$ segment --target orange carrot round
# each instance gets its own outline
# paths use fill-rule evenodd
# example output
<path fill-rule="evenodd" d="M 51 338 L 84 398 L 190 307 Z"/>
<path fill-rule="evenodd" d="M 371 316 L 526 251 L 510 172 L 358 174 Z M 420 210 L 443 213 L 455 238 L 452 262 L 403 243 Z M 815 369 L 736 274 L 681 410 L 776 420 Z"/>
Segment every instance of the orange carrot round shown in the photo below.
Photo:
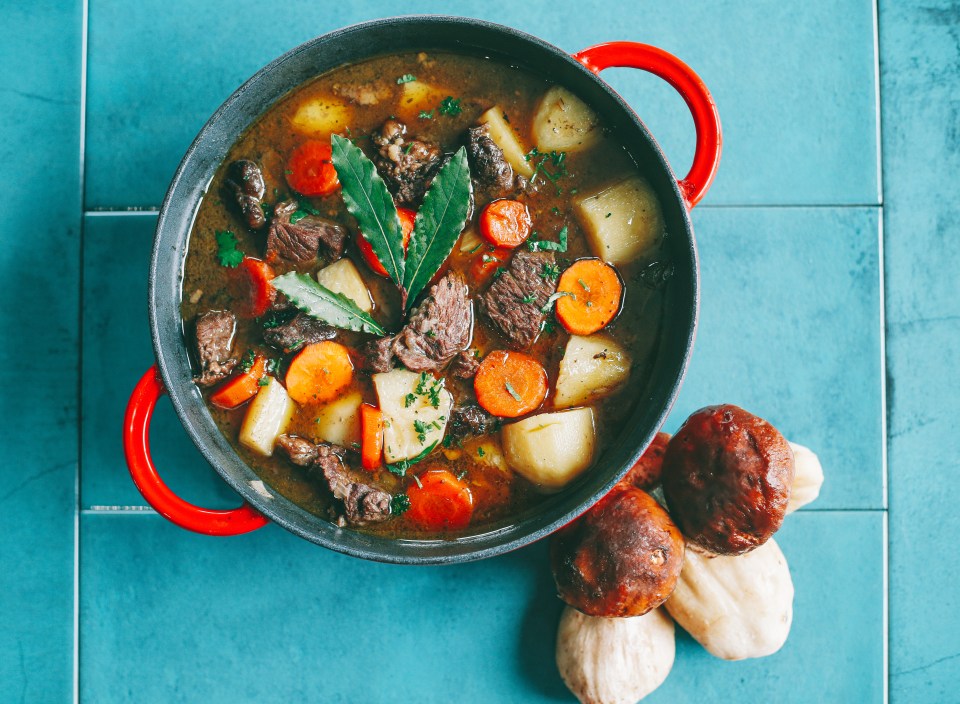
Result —
<path fill-rule="evenodd" d="M 293 153 L 288 161 L 287 172 L 287 181 L 292 189 L 305 196 L 328 196 L 335 192 L 340 186 L 336 170 L 332 162 L 332 151 L 331 146 L 327 141 L 311 140 L 300 145 Z"/>
<path fill-rule="evenodd" d="M 276 297 L 276 291 L 271 283 L 274 276 L 274 272 L 271 266 L 265 262 L 251 257 L 244 257 L 240 264 L 231 272 L 234 279 L 234 289 L 238 303 L 236 307 L 237 312 L 243 317 L 251 318 L 261 316 L 267 312 Z"/>
<path fill-rule="evenodd" d="M 596 332 L 603 328 L 615 318 L 621 307 L 623 292 L 623 284 L 617 271 L 610 265 L 598 259 L 582 259 L 575 262 L 562 273 L 558 285 L 558 292 L 567 294 L 558 299 L 556 303 L 556 314 L 559 321 L 569 333 L 580 335 L 588 335 Z"/>
<path fill-rule="evenodd" d="M 481 249 L 475 256 L 471 265 L 471 272 L 472 282 L 478 285 L 482 285 L 488 278 L 492 276 L 497 269 L 508 261 L 510 254 L 510 250 L 506 248 L 495 248 L 491 252 L 489 247 L 485 245 Z"/>
<path fill-rule="evenodd" d="M 238 407 L 255 396 L 259 390 L 258 383 L 265 372 L 265 358 L 257 354 L 249 370 L 233 377 L 222 384 L 210 395 L 210 402 L 221 408 L 230 409 Z"/>
<path fill-rule="evenodd" d="M 358 249 L 366 263 L 373 272 L 383 277 L 387 277 L 388 273 L 373 251 L 372 247 L 362 234 L 358 233 L 356 240 Z M 406 208 L 398 208 L 397 210 L 401 226 L 403 251 L 406 253 L 414 226 L 416 214 L 413 210 Z"/>
<path fill-rule="evenodd" d="M 469 524 L 473 510 L 473 497 L 469 488 L 460 480 L 447 470 L 438 469 L 426 471 L 418 477 L 419 481 L 408 488 L 409 508 L 405 514 L 406 518 L 422 529 L 436 531 L 451 529 L 455 530 L 464 528 Z"/>
<path fill-rule="evenodd" d="M 486 356 L 475 375 L 474 388 L 478 403 L 493 416 L 512 418 L 521 416 L 538 408 L 546 397 L 548 381 L 545 369 L 537 360 L 521 352 L 495 350 Z"/>
<path fill-rule="evenodd" d="M 522 244 L 529 236 L 532 230 L 532 220 L 526 205 L 516 200 L 504 199 L 498 199 L 488 204 L 483 210 L 480 216 L 479 227 L 481 235 L 489 242 L 499 247 L 514 248 Z"/>
<path fill-rule="evenodd" d="M 369 404 L 362 404 L 360 408 L 361 412 L 361 463 L 363 468 L 369 470 L 377 469 L 382 463 L 384 420 L 381 410 Z"/>
<path fill-rule="evenodd" d="M 296 403 L 307 404 L 332 401 L 352 382 L 354 367 L 348 349 L 344 345 L 331 341 L 323 341 L 305 346 L 290 362 L 285 379 L 288 394 Z"/>

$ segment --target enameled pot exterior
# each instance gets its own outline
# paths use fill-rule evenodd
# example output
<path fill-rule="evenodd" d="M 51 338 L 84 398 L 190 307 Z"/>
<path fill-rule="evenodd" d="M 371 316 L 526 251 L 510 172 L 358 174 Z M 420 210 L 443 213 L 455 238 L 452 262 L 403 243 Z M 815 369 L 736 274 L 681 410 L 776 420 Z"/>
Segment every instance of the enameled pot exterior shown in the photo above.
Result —
<path fill-rule="evenodd" d="M 130 471 L 140 491 L 158 512 L 184 528 L 216 536 L 245 533 L 272 521 L 317 544 L 358 557 L 396 563 L 423 564 L 461 562 L 503 553 L 542 538 L 577 516 L 603 496 L 633 464 L 662 425 L 681 385 L 695 336 L 699 303 L 698 260 L 688 210 L 700 200 L 712 181 L 720 155 L 720 127 L 713 101 L 699 78 L 680 60 L 654 47 L 624 41 L 600 45 L 571 56 L 553 46 L 517 30 L 472 19 L 436 16 L 411 16 L 374 21 L 342 29 L 307 42 L 268 65 L 237 90 L 210 119 L 181 161 L 160 211 L 150 271 L 149 314 L 157 365 L 143 376 L 132 395 L 125 418 L 124 445 Z M 311 514 L 266 487 L 237 454 L 215 424 L 193 380 L 180 314 L 182 272 L 192 224 L 205 190 L 234 141 L 267 108 L 296 86 L 336 67 L 386 53 L 440 49 L 479 54 L 525 67 L 575 91 L 597 110 L 631 153 L 658 194 L 664 213 L 675 270 L 667 289 L 663 328 L 651 376 L 621 434 L 604 452 L 600 462 L 584 479 L 507 524 L 456 539 L 423 541 L 392 539 L 341 528 Z M 225 511 L 204 510 L 177 497 L 161 480 L 149 456 L 148 432 L 153 407 L 166 391 L 186 430 L 209 463 L 245 499 L 241 508 Z M 690 107 L 697 132 L 697 149 L 691 172 L 679 183 L 659 147 L 635 113 L 597 74 L 610 66 L 629 66 L 653 72 L 675 86 Z"/>

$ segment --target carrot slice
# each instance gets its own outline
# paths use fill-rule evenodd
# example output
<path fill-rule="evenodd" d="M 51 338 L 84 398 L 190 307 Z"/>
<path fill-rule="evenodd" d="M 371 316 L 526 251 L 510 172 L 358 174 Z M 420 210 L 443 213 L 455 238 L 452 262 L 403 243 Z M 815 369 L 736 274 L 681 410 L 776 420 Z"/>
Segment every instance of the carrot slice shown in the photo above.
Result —
<path fill-rule="evenodd" d="M 239 299 L 236 308 L 237 312 L 243 317 L 251 318 L 263 315 L 273 303 L 276 297 L 276 291 L 270 282 L 274 277 L 274 271 L 266 262 L 250 257 L 244 257 L 236 269 L 232 270 L 235 284 L 236 299 Z"/>
<path fill-rule="evenodd" d="M 361 412 L 361 463 L 363 468 L 369 470 L 377 469 L 382 463 L 384 418 L 381 410 L 369 404 L 363 403 L 360 408 Z"/>
<path fill-rule="evenodd" d="M 471 265 L 471 270 L 472 282 L 478 285 L 482 285 L 498 268 L 506 263 L 510 255 L 510 250 L 506 248 L 496 248 L 489 252 L 489 247 L 485 245 L 475 257 Z"/>
<path fill-rule="evenodd" d="M 347 346 L 331 341 L 323 341 L 305 346 L 290 363 L 285 380 L 288 394 L 296 403 L 307 404 L 331 401 L 338 397 L 341 391 L 350 385 L 353 378 L 354 367 Z"/>
<path fill-rule="evenodd" d="M 373 251 L 372 246 L 359 232 L 356 239 L 357 246 L 365 262 L 373 272 L 383 277 L 387 277 L 388 273 Z M 398 208 L 397 210 L 401 226 L 403 251 L 406 253 L 409 243 L 410 237 L 414 228 L 416 213 L 412 210 L 405 208 Z"/>
<path fill-rule="evenodd" d="M 335 192 L 340 186 L 336 170 L 332 162 L 332 151 L 331 146 L 327 141 L 311 140 L 300 145 L 293 153 L 288 161 L 287 174 L 287 181 L 294 190 L 305 196 L 328 196 Z"/>
<path fill-rule="evenodd" d="M 474 389 L 479 404 L 492 415 L 500 417 L 517 417 L 533 411 L 541 405 L 546 396 L 548 383 L 547 374 L 543 366 L 533 357 L 520 352 L 497 350 L 487 355 L 479 367 L 474 380 Z"/>
<path fill-rule="evenodd" d="M 426 471 L 418 477 L 419 483 L 411 485 L 407 491 L 410 504 L 405 516 L 416 525 L 425 530 L 463 529 L 469 524 L 474 508 L 473 496 L 469 488 L 449 471 L 439 469 Z"/>
<path fill-rule="evenodd" d="M 222 384 L 211 394 L 210 399 L 211 403 L 222 408 L 229 409 L 235 408 L 254 397 L 259 390 L 258 383 L 265 373 L 265 358 L 257 354 L 249 370 L 233 377 Z"/>
<path fill-rule="evenodd" d="M 528 237 L 532 230 L 532 221 L 529 211 L 525 205 L 519 201 L 507 199 L 500 199 L 492 202 L 485 207 L 480 216 L 479 227 L 482 236 L 489 242 L 499 247 L 514 248 L 522 244 Z"/>
<path fill-rule="evenodd" d="M 575 262 L 561 275 L 558 285 L 558 292 L 567 294 L 556 301 L 556 317 L 570 334 L 587 335 L 597 332 L 613 320 L 620 310 L 623 293 L 623 284 L 616 269 L 599 259 L 582 259 Z"/>

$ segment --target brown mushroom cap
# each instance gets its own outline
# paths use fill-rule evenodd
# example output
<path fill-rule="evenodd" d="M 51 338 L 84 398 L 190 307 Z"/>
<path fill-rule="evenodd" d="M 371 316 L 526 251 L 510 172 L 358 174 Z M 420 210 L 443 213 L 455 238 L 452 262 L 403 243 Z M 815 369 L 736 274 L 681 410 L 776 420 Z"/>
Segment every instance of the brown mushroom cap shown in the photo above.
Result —
<path fill-rule="evenodd" d="M 788 504 L 794 473 L 793 452 L 785 438 L 768 422 L 736 406 L 720 405 L 702 409 L 691 415 L 669 443 L 664 457 L 662 479 L 664 494 L 672 516 L 683 533 L 692 541 L 714 553 L 732 555 L 745 553 L 765 543 L 780 527 Z"/>
<path fill-rule="evenodd" d="M 569 605 L 588 615 L 604 617 L 639 616 L 662 604 L 674 590 L 683 564 L 684 538 L 665 510 L 647 493 L 633 486 L 621 483 L 582 517 L 558 531 L 551 540 L 551 561 L 559 597 Z"/>
<path fill-rule="evenodd" d="M 667 445 L 671 437 L 668 433 L 658 432 L 651 443 L 638 460 L 622 479 L 621 483 L 630 484 L 644 490 L 650 491 L 660 483 L 663 459 Z"/>

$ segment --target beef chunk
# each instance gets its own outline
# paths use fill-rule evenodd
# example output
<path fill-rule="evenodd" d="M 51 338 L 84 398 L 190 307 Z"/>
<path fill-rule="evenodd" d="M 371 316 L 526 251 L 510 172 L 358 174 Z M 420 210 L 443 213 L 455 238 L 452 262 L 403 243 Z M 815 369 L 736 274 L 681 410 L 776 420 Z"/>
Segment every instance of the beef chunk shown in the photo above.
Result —
<path fill-rule="evenodd" d="M 435 143 L 417 139 L 406 141 L 406 125 L 395 120 L 388 120 L 370 136 L 378 151 L 373 160 L 380 174 L 394 195 L 397 205 L 407 205 L 419 203 L 427 189 L 432 178 L 441 165 L 443 153 Z"/>
<path fill-rule="evenodd" d="M 386 80 L 377 80 L 369 82 L 359 83 L 334 84 L 332 89 L 335 94 L 357 104 L 364 106 L 375 105 L 391 96 L 393 88 Z"/>
<path fill-rule="evenodd" d="M 344 510 L 343 517 L 349 525 L 358 525 L 383 521 L 390 517 L 390 504 L 392 498 L 390 494 L 359 480 L 343 462 L 344 449 L 325 443 L 314 444 L 298 436 L 284 434 L 278 437 L 278 444 L 288 455 L 291 461 L 295 464 L 313 469 L 322 475 L 335 499 L 343 503 Z"/>
<path fill-rule="evenodd" d="M 253 229 L 260 229 L 266 224 L 265 214 L 261 206 L 265 191 L 265 185 L 262 173 L 259 166 L 251 160 L 236 160 L 229 165 L 224 185 L 236 203 L 248 226 Z"/>
<path fill-rule="evenodd" d="M 210 386 L 229 375 L 239 362 L 231 353 L 236 325 L 235 315 L 227 311 L 210 311 L 198 317 L 195 328 L 197 358 L 200 364 L 201 374 L 193 379 L 200 386 Z"/>
<path fill-rule="evenodd" d="M 473 176 L 479 185 L 490 190 L 493 195 L 499 195 L 514 188 L 514 173 L 512 168 L 505 158 L 502 149 L 489 137 L 489 125 L 484 124 L 469 128 L 468 133 L 467 150 Z"/>
<path fill-rule="evenodd" d="M 341 258 L 347 236 L 347 230 L 337 222 L 316 215 L 307 215 L 291 224 L 291 217 L 298 209 L 298 202 L 290 200 L 275 205 L 273 221 L 271 221 L 266 245 L 266 261 L 272 262 L 279 258 L 294 263 L 303 263 L 315 259 L 322 244 L 327 254 L 334 259 Z"/>
<path fill-rule="evenodd" d="M 521 350 L 527 348 L 536 340 L 545 317 L 543 310 L 549 298 L 556 291 L 557 277 L 551 273 L 556 266 L 554 254 L 550 252 L 530 252 L 522 249 L 514 255 L 507 270 L 493 283 L 481 299 L 481 306 L 492 327 L 503 336 L 511 348 Z"/>
<path fill-rule="evenodd" d="M 481 361 L 476 350 L 472 349 L 462 351 L 456 356 L 451 364 L 449 371 L 455 377 L 466 379 L 473 378 L 479 368 Z"/>
<path fill-rule="evenodd" d="M 263 338 L 265 343 L 285 353 L 289 353 L 297 350 L 306 345 L 326 340 L 334 339 L 337 335 L 336 329 L 303 313 L 295 312 L 291 318 L 286 321 L 272 327 L 265 327 L 263 331 Z"/>
<path fill-rule="evenodd" d="M 466 282 L 461 274 L 454 272 L 448 274 L 432 287 L 418 307 L 414 309 L 407 324 L 396 336 L 384 338 L 368 343 L 365 350 L 368 366 L 377 372 L 390 371 L 394 356 L 412 372 L 438 371 L 447 365 L 455 355 L 469 345 L 472 331 L 473 315 Z"/>
<path fill-rule="evenodd" d="M 469 436 L 478 436 L 487 434 L 496 430 L 498 420 L 474 403 L 465 405 L 457 407 L 452 410 L 447 432 L 454 439 L 461 440 Z"/>

